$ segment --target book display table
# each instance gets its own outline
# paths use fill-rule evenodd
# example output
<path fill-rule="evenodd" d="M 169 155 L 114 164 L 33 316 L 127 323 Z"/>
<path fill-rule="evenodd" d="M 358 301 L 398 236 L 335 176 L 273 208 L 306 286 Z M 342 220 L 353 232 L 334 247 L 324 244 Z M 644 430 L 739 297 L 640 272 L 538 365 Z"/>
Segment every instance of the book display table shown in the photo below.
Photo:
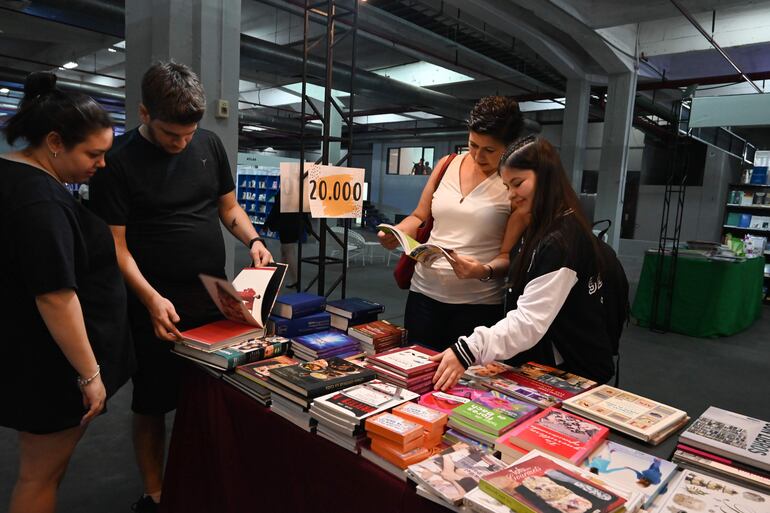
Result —
<path fill-rule="evenodd" d="M 161 511 L 193 513 L 230 512 L 323 512 L 346 513 L 447 512 L 445 508 L 417 496 L 414 488 L 361 457 L 314 434 L 307 433 L 269 410 L 238 390 L 192 365 L 188 365 L 178 404 L 165 475 Z"/>
<path fill-rule="evenodd" d="M 685 335 L 701 337 L 728 336 L 745 330 L 761 315 L 764 259 L 760 257 L 738 262 L 731 262 L 697 259 L 680 256 L 677 263 L 672 301 L 670 330 Z M 652 312 L 653 294 L 659 259 L 657 253 L 646 253 L 637 291 L 631 312 L 641 326 L 649 326 Z M 659 320 L 664 317 L 663 300 L 659 305 Z"/>

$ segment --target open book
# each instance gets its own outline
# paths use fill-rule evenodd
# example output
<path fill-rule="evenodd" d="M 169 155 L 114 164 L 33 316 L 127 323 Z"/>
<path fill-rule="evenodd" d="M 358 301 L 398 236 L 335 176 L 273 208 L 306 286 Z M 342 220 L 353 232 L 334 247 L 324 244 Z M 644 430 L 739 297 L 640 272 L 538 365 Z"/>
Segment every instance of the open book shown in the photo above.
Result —
<path fill-rule="evenodd" d="M 454 263 L 454 259 L 450 254 L 451 249 L 447 249 L 433 244 L 421 243 L 411 237 L 391 224 L 381 224 L 376 227 L 386 233 L 390 233 L 394 235 L 405 253 L 417 261 L 430 267 L 438 259 L 443 257 Z"/>
<path fill-rule="evenodd" d="M 203 274 L 198 275 L 210 296 L 226 320 L 218 321 L 182 332 L 184 343 L 207 352 L 212 352 L 239 342 L 262 335 L 269 316 L 281 287 L 287 268 L 287 264 L 275 263 L 268 266 L 243 269 L 230 284 L 228 280 Z"/>

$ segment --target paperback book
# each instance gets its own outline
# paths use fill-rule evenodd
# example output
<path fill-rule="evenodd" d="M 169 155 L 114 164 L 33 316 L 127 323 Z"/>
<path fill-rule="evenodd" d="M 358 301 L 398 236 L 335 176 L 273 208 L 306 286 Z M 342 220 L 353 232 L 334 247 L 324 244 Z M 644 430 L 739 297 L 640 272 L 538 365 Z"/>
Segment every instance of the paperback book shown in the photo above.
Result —
<path fill-rule="evenodd" d="M 450 253 L 451 249 L 444 248 L 434 244 L 420 243 L 399 229 L 392 225 L 388 224 L 381 224 L 376 227 L 381 231 L 394 235 L 404 253 L 414 260 L 430 267 L 436 261 L 441 258 L 444 258 L 451 262 L 455 262 Z"/>
<path fill-rule="evenodd" d="M 485 391 L 462 385 L 456 385 L 445 392 L 441 391 L 430 391 L 420 396 L 419 404 L 435 409 L 444 413 L 449 414 L 457 407 L 470 401 L 482 395 Z"/>
<path fill-rule="evenodd" d="M 760 473 L 756 469 L 738 464 L 733 461 L 690 447 L 679 444 L 671 461 L 683 468 L 706 473 L 733 482 L 768 493 L 770 489 L 770 476 Z"/>
<path fill-rule="evenodd" d="M 388 410 L 405 402 L 415 399 L 418 395 L 407 390 L 402 389 L 376 379 L 374 379 L 363 384 L 347 388 L 343 390 L 322 396 L 315 399 L 311 411 L 323 410 L 335 417 L 345 419 L 357 425 L 364 419 Z"/>
<path fill-rule="evenodd" d="M 762 513 L 770 511 L 770 498 L 767 494 L 719 479 L 703 473 L 690 470 L 684 470 L 669 487 L 668 491 L 661 497 L 662 501 L 657 508 L 657 512 L 670 513 Z"/>
<path fill-rule="evenodd" d="M 270 380 L 282 385 L 298 395 L 308 398 L 314 398 L 336 390 L 353 386 L 375 378 L 373 372 L 340 358 L 333 357 L 328 359 L 321 359 L 290 366 L 271 369 Z"/>
<path fill-rule="evenodd" d="M 292 349 L 297 353 L 318 358 L 328 357 L 359 350 L 359 341 L 341 331 L 334 329 L 324 331 L 300 336 L 292 339 Z"/>
<path fill-rule="evenodd" d="M 289 350 L 290 342 L 286 337 L 268 337 L 251 339 L 213 352 L 207 352 L 182 344 L 174 344 L 173 351 L 196 361 L 221 370 L 232 370 L 237 366 L 285 354 Z"/>
<path fill-rule="evenodd" d="M 369 364 L 378 366 L 405 378 L 411 378 L 425 374 L 433 373 L 439 364 L 430 360 L 430 357 L 439 354 L 435 351 L 418 345 L 413 345 L 406 347 L 393 349 L 389 351 L 369 357 L 368 360 Z"/>
<path fill-rule="evenodd" d="M 507 371 L 491 376 L 487 383 L 488 387 L 529 402 L 543 408 L 557 405 L 561 402 L 584 392 L 598 385 L 594 381 L 544 365 L 533 362 L 529 362 L 518 367 L 514 367 Z"/>
<path fill-rule="evenodd" d="M 474 400 L 459 406 L 452 411 L 451 416 L 456 417 L 482 431 L 498 436 L 512 428 L 520 422 L 536 413 L 539 409 L 535 406 L 506 396 L 497 392 L 493 391 L 478 395 Z"/>

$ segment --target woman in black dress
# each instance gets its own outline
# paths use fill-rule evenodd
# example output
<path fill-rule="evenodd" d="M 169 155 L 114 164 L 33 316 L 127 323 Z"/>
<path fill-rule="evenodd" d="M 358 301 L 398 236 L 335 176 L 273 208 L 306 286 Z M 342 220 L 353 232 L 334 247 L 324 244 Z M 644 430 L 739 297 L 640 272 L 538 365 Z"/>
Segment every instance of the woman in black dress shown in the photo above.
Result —
<path fill-rule="evenodd" d="M 107 398 L 127 380 L 133 368 L 133 350 L 127 324 L 125 288 L 117 265 L 113 241 L 107 225 L 77 202 L 63 183 L 84 182 L 104 163 L 104 154 L 112 145 L 113 132 L 108 114 L 89 96 L 57 90 L 55 74 L 35 73 L 26 78 L 24 97 L 16 114 L 2 127 L 9 144 L 23 139 L 28 144 L 24 149 L 0 156 L 0 238 L 5 241 L 0 252 L 0 320 L 3 357 L 0 361 L 0 425 L 18 430 L 20 466 L 9 509 L 10 513 L 54 512 L 57 488 L 76 445 L 88 423 L 104 410 Z"/>

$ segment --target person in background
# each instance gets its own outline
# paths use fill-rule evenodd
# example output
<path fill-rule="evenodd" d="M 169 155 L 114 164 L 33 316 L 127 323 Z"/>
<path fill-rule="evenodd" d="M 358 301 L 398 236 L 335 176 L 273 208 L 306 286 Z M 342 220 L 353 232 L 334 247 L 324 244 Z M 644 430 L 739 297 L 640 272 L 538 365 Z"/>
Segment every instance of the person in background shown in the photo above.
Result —
<path fill-rule="evenodd" d="M 90 97 L 57 89 L 55 74 L 35 72 L 26 78 L 23 97 L 18 110 L 2 127 L 9 145 L 23 138 L 26 148 L 0 156 L 0 234 L 4 242 L 0 257 L 0 317 L 3 357 L 0 361 L 0 424 L 18 431 L 20 467 L 9 505 L 10 513 L 49 513 L 55 510 L 57 490 L 75 448 L 87 426 L 105 408 L 106 402 L 130 377 L 135 362 L 128 325 L 125 288 L 117 263 L 113 241 L 106 223 L 79 204 L 63 184 L 85 182 L 104 162 L 104 156 L 114 140 L 109 115 Z"/>
<path fill-rule="evenodd" d="M 303 235 L 303 229 L 309 222 L 309 218 L 308 214 L 293 213 L 283 213 L 281 209 L 280 191 L 275 197 L 275 201 L 265 223 L 267 228 L 278 233 L 280 242 L 281 262 L 287 263 L 287 281 L 286 288 L 295 288 L 297 285 L 297 268 L 299 264 L 297 254 L 297 245 L 300 239 Z"/>
<path fill-rule="evenodd" d="M 524 216 L 514 215 L 503 182 L 497 172 L 498 162 L 507 145 L 519 136 L 523 123 L 518 103 L 503 96 L 484 97 L 474 106 L 469 119 L 468 154 L 453 159 L 440 183 L 437 172 L 432 173 L 425 186 L 416 210 L 395 226 L 414 238 L 419 226 L 433 215 L 434 223 L 428 242 L 452 250 L 454 263 L 442 258 L 430 267 L 417 263 L 405 309 L 405 323 L 410 343 L 421 344 L 440 351 L 461 336 L 470 334 L 476 326 L 494 324 L 503 314 L 503 280 L 509 266 L 509 252 L 522 233 L 527 220 Z M 393 235 L 379 232 L 378 236 L 382 245 L 389 250 L 397 248 L 398 242 Z M 442 169 L 448 156 L 440 160 L 435 169 Z"/>
<path fill-rule="evenodd" d="M 479 326 L 468 336 L 460 336 L 449 349 L 431 358 L 440 363 L 434 377 L 435 388 L 444 390 L 452 386 L 469 366 L 517 357 L 511 364 L 533 361 L 556 367 L 601 383 L 607 382 L 614 374 L 613 350 L 603 303 L 622 299 L 608 297 L 603 279 L 612 279 L 611 262 L 606 262 L 590 224 L 581 211 L 578 199 L 563 168 L 556 149 L 546 139 L 530 136 L 518 141 L 509 147 L 500 162 L 500 174 L 508 191 L 509 199 L 518 211 L 530 214 L 531 218 L 512 266 L 510 277 L 511 286 L 506 297 L 507 315 L 491 327 Z"/>
<path fill-rule="evenodd" d="M 411 173 L 413 175 L 422 175 L 426 174 L 425 172 L 425 168 L 424 159 L 420 158 L 419 162 L 415 163 L 412 168 Z"/>
<path fill-rule="evenodd" d="M 165 414 L 176 408 L 182 361 L 171 353 L 171 342 L 181 340 L 180 332 L 223 318 L 197 276 L 201 273 L 225 278 L 225 248 L 220 222 L 248 248 L 256 266 L 267 264 L 273 259 L 257 234 L 248 216 L 236 201 L 233 178 L 224 146 L 215 133 L 197 127 L 205 112 L 205 94 L 198 78 L 190 68 L 172 61 L 153 64 L 142 77 L 142 101 L 139 107 L 140 125 L 116 139 L 115 146 L 107 155 L 106 166 L 91 180 L 90 195 L 91 207 L 110 225 L 117 249 L 118 261 L 129 288 L 129 314 L 137 351 L 138 370 L 133 377 L 133 438 L 136 457 L 145 488 L 144 494 L 134 506 L 137 512 L 155 512 L 160 501 L 165 447 Z"/>

